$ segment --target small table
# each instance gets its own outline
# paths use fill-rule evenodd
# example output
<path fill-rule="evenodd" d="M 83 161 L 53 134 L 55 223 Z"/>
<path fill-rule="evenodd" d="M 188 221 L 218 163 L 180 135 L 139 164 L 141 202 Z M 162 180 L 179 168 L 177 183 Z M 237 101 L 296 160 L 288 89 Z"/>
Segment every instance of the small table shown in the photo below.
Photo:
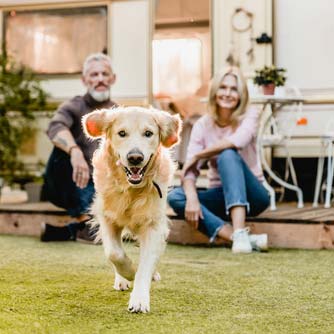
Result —
<path fill-rule="evenodd" d="M 304 206 L 303 197 L 303 193 L 300 187 L 298 187 L 296 174 L 292 162 L 291 158 L 284 142 L 287 139 L 279 132 L 277 124 L 274 117 L 275 113 L 283 107 L 289 105 L 297 104 L 299 108 L 305 100 L 301 97 L 282 97 L 270 95 L 251 96 L 251 104 L 261 104 L 263 112 L 257 138 L 257 150 L 258 158 L 263 168 L 272 179 L 283 187 L 296 192 L 298 200 L 297 208 L 301 208 Z M 288 167 L 290 167 L 293 184 L 291 184 L 280 178 L 275 174 L 269 165 L 265 157 L 264 150 L 265 146 L 274 146 L 277 145 L 283 145 L 286 149 Z M 265 188 L 269 191 L 271 203 L 270 208 L 272 210 L 276 210 L 275 191 L 265 180 L 264 184 Z M 271 132 L 269 136 L 266 136 L 265 132 L 269 125 L 269 127 Z M 269 112 L 264 112 L 269 105 Z"/>

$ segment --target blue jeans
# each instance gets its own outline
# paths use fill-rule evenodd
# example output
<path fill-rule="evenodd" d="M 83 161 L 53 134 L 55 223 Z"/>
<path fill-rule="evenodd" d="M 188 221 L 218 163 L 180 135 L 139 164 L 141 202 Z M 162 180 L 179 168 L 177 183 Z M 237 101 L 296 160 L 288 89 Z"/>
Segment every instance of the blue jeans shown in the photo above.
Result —
<path fill-rule="evenodd" d="M 43 198 L 60 207 L 66 209 L 69 215 L 73 217 L 77 217 L 88 212 L 93 200 L 95 192 L 94 184 L 91 177 L 86 187 L 83 190 L 76 186 L 72 179 L 72 173 L 73 171 L 69 155 L 55 147 L 52 152 L 47 164 L 46 171 L 44 177 L 43 194 Z"/>
<path fill-rule="evenodd" d="M 270 201 L 269 196 L 267 191 L 251 171 L 236 150 L 232 149 L 225 149 L 217 158 L 217 169 L 222 183 L 222 187 L 210 188 L 206 190 L 198 191 L 198 195 L 204 219 L 199 220 L 199 230 L 210 238 L 210 242 L 214 241 L 219 231 L 225 223 L 225 220 L 229 220 L 229 209 L 235 206 L 245 206 L 247 216 L 257 216 L 269 206 Z M 172 190 L 168 195 L 168 203 L 181 218 L 184 218 L 184 214 L 186 202 L 186 197 L 182 186 Z"/>

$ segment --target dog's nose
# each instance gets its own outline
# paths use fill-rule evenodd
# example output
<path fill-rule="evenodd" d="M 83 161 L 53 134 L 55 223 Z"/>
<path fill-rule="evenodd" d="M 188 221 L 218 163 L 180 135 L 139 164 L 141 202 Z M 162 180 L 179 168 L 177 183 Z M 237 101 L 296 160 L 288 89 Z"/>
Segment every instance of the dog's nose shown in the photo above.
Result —
<path fill-rule="evenodd" d="M 142 152 L 141 152 L 137 149 L 132 149 L 127 155 L 127 159 L 131 165 L 137 166 L 138 165 L 144 160 L 144 156 Z"/>

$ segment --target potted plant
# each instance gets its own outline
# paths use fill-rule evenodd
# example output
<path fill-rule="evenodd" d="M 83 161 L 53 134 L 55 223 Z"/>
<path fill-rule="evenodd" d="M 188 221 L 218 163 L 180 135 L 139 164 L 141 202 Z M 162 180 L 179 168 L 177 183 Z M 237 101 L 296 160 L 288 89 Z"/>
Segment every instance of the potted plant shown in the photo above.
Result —
<path fill-rule="evenodd" d="M 25 168 L 17 156 L 22 145 L 31 135 L 34 130 L 34 111 L 45 109 L 47 95 L 42 88 L 39 82 L 31 71 L 25 67 L 14 62 L 7 54 L 4 45 L 0 57 L 0 176 L 10 184 L 14 181 L 15 175 Z"/>
<path fill-rule="evenodd" d="M 268 95 L 274 95 L 275 89 L 275 87 L 283 86 L 285 83 L 286 79 L 285 72 L 286 74 L 286 69 L 282 68 L 278 68 L 274 65 L 270 66 L 265 66 L 261 69 L 255 70 L 255 76 L 253 80 L 254 84 L 259 85 L 257 86 L 262 86 L 263 92 L 263 94 Z"/>

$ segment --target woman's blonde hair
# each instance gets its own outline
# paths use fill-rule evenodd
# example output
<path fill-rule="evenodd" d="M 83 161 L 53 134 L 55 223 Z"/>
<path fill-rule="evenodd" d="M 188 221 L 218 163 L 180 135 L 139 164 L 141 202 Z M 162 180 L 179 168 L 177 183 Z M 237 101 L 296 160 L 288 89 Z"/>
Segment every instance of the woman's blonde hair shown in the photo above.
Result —
<path fill-rule="evenodd" d="M 215 121 L 218 121 L 218 107 L 216 101 L 216 94 L 224 77 L 228 75 L 231 75 L 235 77 L 237 82 L 237 89 L 239 96 L 239 102 L 236 108 L 233 112 L 231 116 L 231 123 L 232 127 L 237 126 L 239 117 L 246 112 L 249 101 L 249 97 L 247 85 L 246 81 L 239 67 L 232 66 L 224 68 L 215 75 L 212 79 L 210 84 L 208 106 L 209 113 Z"/>

